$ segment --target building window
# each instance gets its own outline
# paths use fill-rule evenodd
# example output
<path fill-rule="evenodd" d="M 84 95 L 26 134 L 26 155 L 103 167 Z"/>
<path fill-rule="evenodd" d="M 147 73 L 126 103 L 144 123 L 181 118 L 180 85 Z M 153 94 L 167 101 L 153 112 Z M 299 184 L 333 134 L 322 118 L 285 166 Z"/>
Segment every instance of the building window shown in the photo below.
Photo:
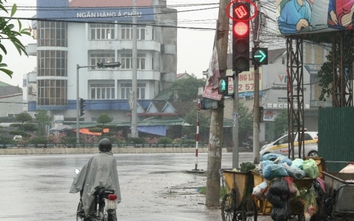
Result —
<path fill-rule="evenodd" d="M 108 40 L 115 39 L 115 25 L 113 24 L 91 24 L 90 27 L 91 36 L 91 40 Z"/>
<path fill-rule="evenodd" d="M 39 80 L 37 81 L 38 87 L 38 105 L 53 105 L 58 106 L 67 105 L 67 81 L 65 80 Z"/>
<path fill-rule="evenodd" d="M 116 85 L 107 83 L 108 84 L 102 83 L 96 83 L 90 85 L 91 97 L 89 98 L 93 100 L 100 99 L 115 99 L 115 86 Z"/>
<path fill-rule="evenodd" d="M 132 54 L 121 54 L 121 69 L 132 69 Z M 144 70 L 146 69 L 145 62 L 146 64 L 146 54 L 138 54 L 137 57 L 137 69 Z"/>
<path fill-rule="evenodd" d="M 37 31 L 38 29 L 38 45 L 39 47 L 44 46 L 52 46 L 63 47 L 67 47 L 67 23 L 65 22 L 40 21 L 39 21 Z"/>
<path fill-rule="evenodd" d="M 44 51 L 38 51 L 37 62 L 38 60 L 38 76 L 67 76 L 67 51 L 53 51 L 48 50 Z"/>
<path fill-rule="evenodd" d="M 133 32 L 133 26 L 131 25 L 121 25 L 121 39 L 124 40 L 132 40 Z M 146 26 L 144 25 L 137 25 L 137 40 L 145 40 L 145 34 Z"/>
<path fill-rule="evenodd" d="M 100 52 L 91 52 L 90 57 L 90 61 L 92 66 L 97 65 L 97 63 L 102 63 L 100 62 L 106 63 L 111 62 L 115 62 L 115 55 L 114 51 L 104 51 Z M 91 69 L 95 69 L 95 66 L 94 68 Z"/>
<path fill-rule="evenodd" d="M 120 83 L 121 93 L 121 99 L 129 99 L 130 91 L 132 88 L 132 84 L 130 83 L 122 83 L 121 85 Z M 146 95 L 145 93 L 146 89 L 146 84 L 144 83 L 138 83 L 137 86 L 137 99 L 145 99 Z"/>

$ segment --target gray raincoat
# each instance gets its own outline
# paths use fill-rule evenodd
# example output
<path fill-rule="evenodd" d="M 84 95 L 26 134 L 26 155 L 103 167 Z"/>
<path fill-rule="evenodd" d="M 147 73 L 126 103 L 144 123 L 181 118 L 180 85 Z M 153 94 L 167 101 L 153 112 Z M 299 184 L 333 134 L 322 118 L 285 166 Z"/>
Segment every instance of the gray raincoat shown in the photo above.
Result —
<path fill-rule="evenodd" d="M 120 202 L 121 200 L 121 196 L 117 168 L 116 160 L 111 152 L 101 152 L 91 157 L 74 180 L 72 184 L 70 189 L 70 193 L 76 193 L 83 190 L 82 197 L 82 201 L 84 210 L 86 215 L 92 214 L 93 211 L 90 211 L 90 207 L 94 200 L 94 193 L 96 187 L 100 187 L 111 188 L 115 190 L 115 193 L 118 197 L 117 201 Z"/>

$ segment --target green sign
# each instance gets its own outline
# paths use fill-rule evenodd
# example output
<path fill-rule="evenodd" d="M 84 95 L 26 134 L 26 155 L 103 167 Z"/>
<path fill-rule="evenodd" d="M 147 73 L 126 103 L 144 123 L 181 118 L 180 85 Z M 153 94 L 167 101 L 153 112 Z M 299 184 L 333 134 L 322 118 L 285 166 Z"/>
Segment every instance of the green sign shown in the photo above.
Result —
<path fill-rule="evenodd" d="M 268 49 L 266 48 L 253 48 L 252 51 L 252 64 L 257 65 L 269 64 L 268 63 Z"/>

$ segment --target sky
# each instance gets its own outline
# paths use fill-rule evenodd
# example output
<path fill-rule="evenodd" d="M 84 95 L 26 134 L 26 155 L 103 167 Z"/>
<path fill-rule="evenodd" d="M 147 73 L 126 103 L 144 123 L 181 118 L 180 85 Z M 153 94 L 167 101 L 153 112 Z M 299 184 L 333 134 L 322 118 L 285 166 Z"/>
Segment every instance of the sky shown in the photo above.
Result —
<path fill-rule="evenodd" d="M 215 33 L 216 21 L 218 17 L 218 10 L 217 6 L 218 0 L 195 0 L 191 1 L 185 0 L 167 0 L 168 7 L 178 9 L 178 14 L 177 51 L 177 73 L 184 73 L 193 74 L 199 78 L 203 78 L 203 72 L 208 69 L 212 53 L 214 39 Z M 32 56 L 28 57 L 24 55 L 20 56 L 14 46 L 10 43 L 3 39 L 3 43 L 8 51 L 8 54 L 4 56 L 3 62 L 7 63 L 9 69 L 15 72 L 11 78 L 2 73 L 1 81 L 12 85 L 22 87 L 23 75 L 35 70 L 36 64 L 36 57 Z M 32 17 L 35 13 L 32 7 L 27 10 L 23 6 L 36 6 L 36 0 L 7 0 L 6 6 L 16 3 L 19 8 L 14 17 L 26 18 L 24 17 Z M 24 45 L 37 42 L 28 36 L 18 38 Z M 27 20 L 21 20 L 24 27 L 31 25 L 31 21 Z M 212 4 L 210 5 L 203 5 L 205 4 Z"/>

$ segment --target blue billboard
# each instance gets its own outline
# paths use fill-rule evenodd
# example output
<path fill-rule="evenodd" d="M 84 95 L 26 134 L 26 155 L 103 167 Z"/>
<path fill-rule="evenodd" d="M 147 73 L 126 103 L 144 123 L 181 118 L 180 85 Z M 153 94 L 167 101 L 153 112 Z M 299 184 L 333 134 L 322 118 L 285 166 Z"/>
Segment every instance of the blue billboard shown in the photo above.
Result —
<path fill-rule="evenodd" d="M 67 4 L 55 5 L 56 6 L 51 5 L 48 9 L 48 6 L 44 6 L 42 4 L 37 6 L 37 19 L 45 19 L 65 21 L 82 22 L 91 22 L 108 21 L 115 22 L 113 21 L 122 22 L 131 22 L 133 17 L 133 12 L 132 8 L 122 7 L 110 7 L 102 8 L 104 7 L 89 8 L 79 7 L 77 8 L 71 7 Z M 150 21 L 154 21 L 154 7 L 142 7 L 136 9 L 136 13 L 137 21 L 143 22 Z M 46 7 L 43 10 L 42 7 Z"/>

